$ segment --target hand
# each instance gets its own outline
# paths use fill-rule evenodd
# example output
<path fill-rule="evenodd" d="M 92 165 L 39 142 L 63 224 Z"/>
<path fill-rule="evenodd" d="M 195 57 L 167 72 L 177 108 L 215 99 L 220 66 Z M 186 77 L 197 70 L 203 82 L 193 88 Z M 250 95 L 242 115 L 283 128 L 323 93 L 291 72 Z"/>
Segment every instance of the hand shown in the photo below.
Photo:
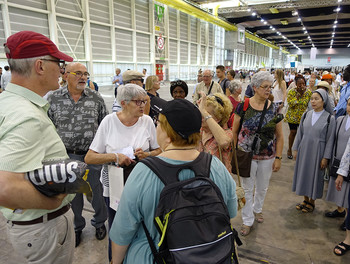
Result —
<path fill-rule="evenodd" d="M 139 160 L 140 158 L 140 160 L 145 158 L 151 156 L 151 153 L 149 152 L 144 152 L 141 148 L 137 148 L 134 153 L 134 155 L 138 157 Z"/>
<path fill-rule="evenodd" d="M 321 160 L 320 168 L 323 170 L 327 167 L 328 163 L 328 160 L 324 158 Z"/>
<path fill-rule="evenodd" d="M 209 114 L 206 109 L 207 102 L 207 98 L 206 94 L 202 91 L 200 93 L 201 97 L 197 102 L 198 108 L 200 111 L 203 117 L 209 115 Z"/>
<path fill-rule="evenodd" d="M 293 159 L 295 162 L 297 155 L 297 151 L 293 151 Z"/>
<path fill-rule="evenodd" d="M 128 166 L 133 163 L 134 163 L 136 162 L 125 155 L 120 153 L 116 154 L 118 155 L 119 162 L 119 166 Z"/>
<path fill-rule="evenodd" d="M 338 175 L 335 181 L 336 187 L 337 190 L 340 191 L 341 191 L 342 184 L 344 179 L 343 177 L 344 176 Z"/>
<path fill-rule="evenodd" d="M 275 159 L 273 163 L 273 168 L 272 166 L 273 172 L 275 172 L 279 171 L 279 170 L 281 167 L 281 160 L 279 159 Z"/>

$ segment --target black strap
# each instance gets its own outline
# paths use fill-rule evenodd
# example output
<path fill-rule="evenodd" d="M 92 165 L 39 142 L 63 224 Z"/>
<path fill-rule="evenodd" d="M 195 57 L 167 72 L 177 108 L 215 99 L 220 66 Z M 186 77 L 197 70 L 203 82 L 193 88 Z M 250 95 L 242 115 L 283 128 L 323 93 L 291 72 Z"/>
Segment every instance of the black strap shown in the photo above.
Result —
<path fill-rule="evenodd" d="M 241 130 L 244 119 L 245 114 L 247 110 L 249 107 L 249 103 L 250 99 L 248 97 L 243 103 L 243 112 L 241 116 L 240 123 L 237 135 L 239 135 L 239 134 Z M 246 109 L 244 109 L 245 103 L 246 105 L 246 100 L 248 100 L 248 105 Z M 237 149 L 237 145 L 236 143 L 236 147 Z"/>
<path fill-rule="evenodd" d="M 194 160 L 190 162 L 184 164 L 176 165 L 168 163 L 159 158 L 152 156 L 145 158 L 140 161 L 150 168 L 157 176 L 163 183 L 165 185 L 171 184 L 179 181 L 179 176 L 178 178 L 180 172 L 185 169 L 189 169 L 195 172 L 196 177 L 210 177 L 210 170 L 212 155 L 208 154 L 210 153 L 201 152 L 198 157 Z"/>
<path fill-rule="evenodd" d="M 261 115 L 259 125 L 254 138 L 251 150 L 252 155 L 253 154 L 255 149 L 256 144 L 259 136 L 264 119 L 265 115 L 267 111 L 268 101 L 270 100 L 266 100 L 265 103 L 263 111 Z"/>
<path fill-rule="evenodd" d="M 335 147 L 334 158 L 337 154 L 337 148 L 338 142 L 337 142 L 339 134 L 340 129 L 345 118 L 345 115 L 342 119 L 337 132 L 335 138 Z"/>
<path fill-rule="evenodd" d="M 141 222 L 147 238 L 149 244 L 153 255 L 154 257 L 154 263 L 159 264 L 164 264 L 158 253 L 158 252 L 151 237 L 149 232 L 143 220 L 142 222 Z"/>
<path fill-rule="evenodd" d="M 215 81 L 212 81 L 207 95 L 209 95 L 211 92 L 214 82 Z"/>

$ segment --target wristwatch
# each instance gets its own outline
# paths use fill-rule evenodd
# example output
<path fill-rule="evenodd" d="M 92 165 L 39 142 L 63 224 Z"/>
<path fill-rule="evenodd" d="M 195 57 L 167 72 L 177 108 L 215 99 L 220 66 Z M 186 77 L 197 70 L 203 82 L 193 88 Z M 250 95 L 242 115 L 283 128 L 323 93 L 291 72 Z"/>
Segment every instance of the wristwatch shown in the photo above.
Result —
<path fill-rule="evenodd" d="M 275 156 L 275 160 L 276 159 L 282 160 L 282 156 Z"/>

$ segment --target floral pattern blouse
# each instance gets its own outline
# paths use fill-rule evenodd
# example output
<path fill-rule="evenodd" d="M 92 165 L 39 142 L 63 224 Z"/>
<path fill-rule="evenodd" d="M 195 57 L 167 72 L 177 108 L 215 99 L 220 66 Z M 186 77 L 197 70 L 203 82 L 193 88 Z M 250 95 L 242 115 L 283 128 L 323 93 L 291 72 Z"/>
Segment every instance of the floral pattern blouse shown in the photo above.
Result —
<path fill-rule="evenodd" d="M 308 106 L 309 101 L 311 97 L 312 93 L 311 91 L 307 89 L 302 96 L 298 99 L 297 96 L 298 93 L 295 87 L 288 92 L 287 98 L 288 108 L 285 119 L 288 123 L 295 124 L 299 124 L 302 116 L 303 114 L 306 110 Z"/>

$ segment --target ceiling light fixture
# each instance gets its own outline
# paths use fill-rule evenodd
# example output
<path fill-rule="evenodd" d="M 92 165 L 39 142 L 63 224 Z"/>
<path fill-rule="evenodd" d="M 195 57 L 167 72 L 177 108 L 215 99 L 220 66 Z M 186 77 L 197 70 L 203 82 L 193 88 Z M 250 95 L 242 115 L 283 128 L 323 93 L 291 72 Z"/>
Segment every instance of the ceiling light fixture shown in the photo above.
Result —
<path fill-rule="evenodd" d="M 336 28 L 337 26 L 338 25 L 333 25 L 333 28 Z"/>
<path fill-rule="evenodd" d="M 303 26 L 303 30 L 306 30 L 305 26 L 304 28 Z"/>
<path fill-rule="evenodd" d="M 301 18 L 300 17 L 296 20 L 301 21 Z"/>
<path fill-rule="evenodd" d="M 298 10 L 297 12 L 296 10 L 292 12 L 293 17 L 294 16 L 297 16 L 298 14 Z"/>
<path fill-rule="evenodd" d="M 304 30 L 304 34 L 307 34 L 309 32 L 305 31 Z"/>
<path fill-rule="evenodd" d="M 332 45 L 329 47 L 332 48 Z"/>
<path fill-rule="evenodd" d="M 337 24 L 339 22 L 336 20 L 335 19 L 334 24 Z"/>
<path fill-rule="evenodd" d="M 335 9 L 334 8 L 334 12 L 338 12 L 342 9 L 339 7 Z"/>
<path fill-rule="evenodd" d="M 247 11 L 250 12 L 251 10 L 251 8 L 248 8 Z"/>
<path fill-rule="evenodd" d="M 262 19 L 259 21 L 263 22 L 266 20 Z"/>
<path fill-rule="evenodd" d="M 257 14 L 258 13 L 254 12 L 253 11 L 252 16 L 256 16 Z"/>
<path fill-rule="evenodd" d="M 263 22 L 266 26 L 267 22 L 266 21 Z"/>

